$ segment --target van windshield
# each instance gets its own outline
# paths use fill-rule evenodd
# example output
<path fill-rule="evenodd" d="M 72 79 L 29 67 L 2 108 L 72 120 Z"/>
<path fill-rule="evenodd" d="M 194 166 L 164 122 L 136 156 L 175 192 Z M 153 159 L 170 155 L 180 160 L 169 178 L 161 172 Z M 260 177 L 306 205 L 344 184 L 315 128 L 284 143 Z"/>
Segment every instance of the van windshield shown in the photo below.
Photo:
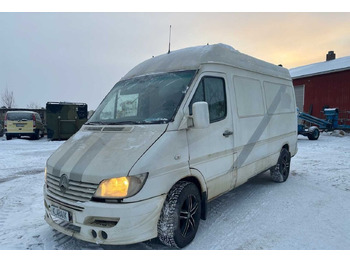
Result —
<path fill-rule="evenodd" d="M 167 123 L 173 120 L 191 81 L 196 71 L 186 71 L 167 73 L 148 75 L 134 78 L 118 82 L 98 107 L 93 115 L 86 124 L 94 125 L 95 124 L 109 124 L 113 125 L 124 124 L 146 124 Z"/>
<path fill-rule="evenodd" d="M 7 120 L 13 121 L 24 120 L 33 120 L 33 115 L 32 113 L 22 112 L 17 112 L 15 113 L 7 113 Z"/>

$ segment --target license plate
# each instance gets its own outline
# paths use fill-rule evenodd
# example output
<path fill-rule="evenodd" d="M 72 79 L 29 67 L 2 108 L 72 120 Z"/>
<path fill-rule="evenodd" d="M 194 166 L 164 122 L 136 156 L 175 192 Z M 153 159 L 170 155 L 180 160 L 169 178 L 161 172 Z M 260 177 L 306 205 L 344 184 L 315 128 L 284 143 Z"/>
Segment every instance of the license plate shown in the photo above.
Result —
<path fill-rule="evenodd" d="M 53 206 L 50 206 L 50 211 L 52 216 L 53 215 L 55 217 L 68 222 L 70 221 L 69 218 L 69 212 L 61 209 L 57 207 Z"/>
<path fill-rule="evenodd" d="M 16 127 L 24 127 L 26 125 L 24 124 L 16 124 Z"/>

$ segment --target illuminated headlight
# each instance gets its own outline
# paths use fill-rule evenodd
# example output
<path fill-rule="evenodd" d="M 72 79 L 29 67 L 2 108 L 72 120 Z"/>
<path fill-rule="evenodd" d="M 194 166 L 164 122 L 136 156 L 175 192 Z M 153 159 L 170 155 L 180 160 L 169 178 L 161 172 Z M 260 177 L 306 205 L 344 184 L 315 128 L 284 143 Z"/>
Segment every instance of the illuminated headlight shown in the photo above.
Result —
<path fill-rule="evenodd" d="M 94 195 L 95 198 L 116 199 L 120 199 L 133 196 L 139 192 L 143 186 L 147 178 L 148 173 L 138 175 L 134 176 L 130 176 L 115 178 L 104 180 L 99 184 L 99 186 Z"/>

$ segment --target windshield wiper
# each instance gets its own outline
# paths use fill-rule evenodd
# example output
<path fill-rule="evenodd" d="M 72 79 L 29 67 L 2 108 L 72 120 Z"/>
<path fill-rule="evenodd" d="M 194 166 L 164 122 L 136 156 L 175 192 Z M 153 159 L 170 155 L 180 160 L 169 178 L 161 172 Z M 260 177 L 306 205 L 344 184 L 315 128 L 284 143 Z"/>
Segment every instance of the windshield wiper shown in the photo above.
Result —
<path fill-rule="evenodd" d="M 142 121 L 128 121 L 110 122 L 89 122 L 84 125 L 128 125 L 153 124 L 163 124 L 167 123 L 168 119 L 166 118 L 156 118 L 152 119 L 146 119 Z"/>
<path fill-rule="evenodd" d="M 168 122 L 168 119 L 166 118 L 151 118 L 147 119 L 146 118 L 143 122 L 142 120 L 142 123 L 147 124 L 164 124 Z"/>

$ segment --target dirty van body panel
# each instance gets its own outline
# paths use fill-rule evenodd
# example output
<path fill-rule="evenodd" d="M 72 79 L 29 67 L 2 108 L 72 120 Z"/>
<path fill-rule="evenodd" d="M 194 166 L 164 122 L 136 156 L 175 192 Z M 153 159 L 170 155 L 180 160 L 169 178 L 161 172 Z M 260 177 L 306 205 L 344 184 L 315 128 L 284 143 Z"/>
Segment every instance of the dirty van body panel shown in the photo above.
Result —
<path fill-rule="evenodd" d="M 226 73 L 228 110 L 232 111 L 226 116 L 233 122 L 225 127 L 224 122 L 213 123 L 206 129 L 188 129 L 190 157 L 190 167 L 198 169 L 204 175 L 208 188 L 208 200 L 212 199 L 244 183 L 250 178 L 276 165 L 282 147 L 287 146 L 293 157 L 296 153 L 296 133 L 297 127 L 293 124 L 295 119 L 295 100 L 291 81 L 280 77 L 275 77 L 230 66 L 220 65 L 204 64 L 199 72 L 196 85 L 202 75 L 215 75 L 215 70 Z M 233 133 L 229 140 L 226 137 L 224 146 L 220 144 L 219 133 L 231 129 Z M 195 151 L 203 146 L 204 150 Z M 214 133 L 222 128 L 221 132 Z M 217 126 L 211 130 L 213 125 Z"/>
<path fill-rule="evenodd" d="M 236 106 L 233 110 L 235 133 L 234 137 L 235 141 L 235 156 L 234 165 L 237 170 L 237 180 L 235 186 L 236 187 L 244 183 L 250 178 L 260 173 L 269 169 L 277 163 L 282 147 L 287 146 L 292 155 L 295 155 L 297 138 L 296 134 L 297 128 L 295 121 L 295 97 L 293 88 L 290 80 L 274 77 L 253 72 L 249 72 L 238 69 L 234 69 L 232 75 L 234 92 L 232 92 L 231 100 L 235 101 Z"/>
<path fill-rule="evenodd" d="M 127 176 L 131 168 L 144 152 L 164 133 L 167 125 L 151 125 L 146 127 L 140 126 L 136 126 L 127 128 L 128 131 L 103 131 L 102 127 L 96 131 L 89 131 L 89 127 L 85 126 L 77 133 L 62 145 L 47 161 L 47 172 L 53 176 L 60 177 L 64 174 L 71 180 L 84 182 L 98 184 L 104 179 L 115 177 Z"/>
<path fill-rule="evenodd" d="M 187 144 L 187 139 L 186 130 L 181 130 L 179 131 L 167 131 L 153 144 L 137 162 L 130 171 L 130 175 L 136 175 L 147 170 L 149 173 L 147 181 L 141 191 L 135 196 L 125 199 L 125 202 L 134 202 L 149 198 L 153 196 L 167 194 L 173 185 L 178 181 L 189 176 L 194 176 L 200 183 L 202 190 L 206 190 L 205 182 L 204 181 L 200 174 L 192 174 L 188 164 L 189 158 L 189 154 Z"/>

